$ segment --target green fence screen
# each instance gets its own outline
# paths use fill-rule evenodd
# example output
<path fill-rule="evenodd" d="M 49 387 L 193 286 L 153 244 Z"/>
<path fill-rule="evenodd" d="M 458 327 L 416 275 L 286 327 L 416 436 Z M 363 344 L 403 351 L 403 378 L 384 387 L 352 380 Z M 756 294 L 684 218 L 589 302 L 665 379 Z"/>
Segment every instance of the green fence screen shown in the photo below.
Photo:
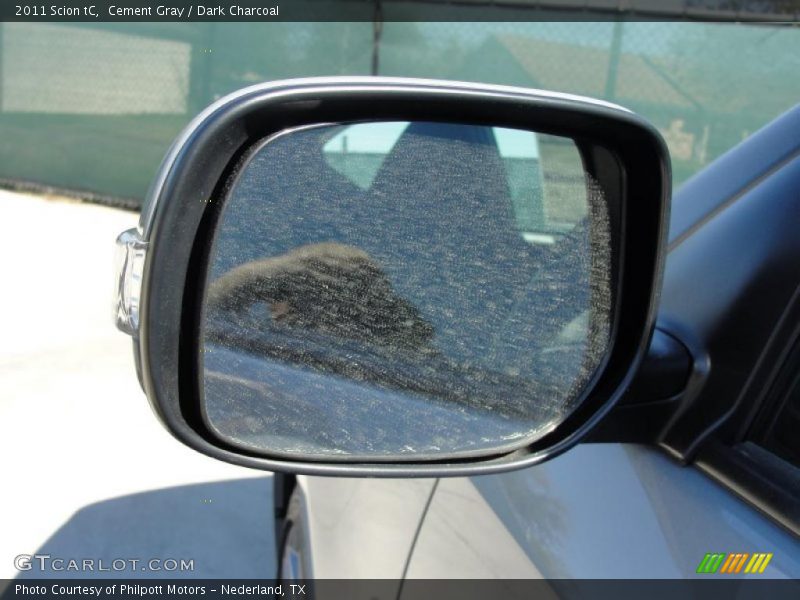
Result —
<path fill-rule="evenodd" d="M 349 74 L 430 77 L 509 84 L 582 94 L 615 101 L 647 117 L 661 130 L 671 150 L 676 185 L 800 100 L 800 27 L 739 24 L 628 22 L 585 23 L 531 22 L 385 22 L 378 28 L 371 22 L 341 23 L 126 23 L 114 24 L 0 23 L 0 180 L 30 182 L 140 202 L 170 141 L 197 112 L 218 97 L 248 84 L 290 77 Z"/>

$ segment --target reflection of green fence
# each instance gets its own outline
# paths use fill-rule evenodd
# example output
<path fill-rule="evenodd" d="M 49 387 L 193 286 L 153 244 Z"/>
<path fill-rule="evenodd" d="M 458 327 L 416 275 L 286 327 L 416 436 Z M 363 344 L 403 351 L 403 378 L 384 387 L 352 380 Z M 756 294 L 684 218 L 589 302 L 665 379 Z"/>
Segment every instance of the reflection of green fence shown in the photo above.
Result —
<path fill-rule="evenodd" d="M 377 40 L 372 22 L 355 23 L 182 23 L 92 24 L 8 23 L 0 25 L 0 177 L 140 200 L 172 138 L 197 111 L 221 95 L 248 84 L 287 77 L 340 74 L 377 74 L 458 79 L 536 87 L 606 98 L 624 105 L 648 117 L 663 133 L 671 149 L 677 184 L 800 99 L 800 29 L 754 25 L 683 23 L 384 23 Z"/>

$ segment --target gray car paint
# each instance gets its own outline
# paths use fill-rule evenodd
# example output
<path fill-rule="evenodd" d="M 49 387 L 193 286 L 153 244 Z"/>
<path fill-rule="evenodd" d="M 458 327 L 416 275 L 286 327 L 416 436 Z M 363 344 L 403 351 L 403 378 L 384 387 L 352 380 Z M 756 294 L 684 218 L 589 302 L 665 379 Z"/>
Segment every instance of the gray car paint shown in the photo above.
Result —
<path fill-rule="evenodd" d="M 751 577 L 800 578 L 800 541 L 693 467 L 683 467 L 652 446 L 614 444 L 584 444 L 547 463 L 502 475 L 434 480 L 381 480 L 299 477 L 306 548 L 301 549 L 314 577 L 325 578 L 628 578 L 697 578 L 695 571 L 706 552 L 771 552 L 775 554 L 764 574 Z"/>
<path fill-rule="evenodd" d="M 543 465 L 507 474 L 456 480 L 443 479 L 438 485 L 410 561 L 408 577 L 575 578 L 696 578 L 696 568 L 707 552 L 773 552 L 774 557 L 761 577 L 800 578 L 800 541 L 693 467 L 683 467 L 650 445 L 585 444 Z M 495 521 L 503 526 L 476 526 Z"/>
<path fill-rule="evenodd" d="M 403 577 L 418 525 L 422 520 L 435 483 L 434 479 L 391 479 L 331 478 L 299 476 L 296 497 L 300 504 L 299 517 L 294 525 L 302 528 L 302 547 L 297 549 L 304 561 L 306 577 L 325 579 L 399 579 Z"/>

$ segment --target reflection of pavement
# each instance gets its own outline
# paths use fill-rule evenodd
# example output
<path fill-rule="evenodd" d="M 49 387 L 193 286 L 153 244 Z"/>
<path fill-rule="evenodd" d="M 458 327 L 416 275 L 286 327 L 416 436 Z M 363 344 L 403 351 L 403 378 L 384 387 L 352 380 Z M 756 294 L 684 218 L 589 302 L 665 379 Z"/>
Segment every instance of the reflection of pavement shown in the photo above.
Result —
<path fill-rule="evenodd" d="M 0 191 L 5 227 L 0 240 L 0 448 L 4 486 L 0 501 L 0 578 L 15 577 L 14 556 L 43 550 L 69 558 L 194 558 L 194 577 L 254 577 L 274 574 L 270 483 L 265 474 L 214 461 L 179 444 L 156 421 L 136 380 L 129 339 L 114 329 L 111 319 L 112 259 L 115 235 L 136 224 L 135 214 L 100 207 L 42 199 Z"/>
<path fill-rule="evenodd" d="M 336 374 L 322 373 L 208 343 L 204 349 L 206 411 L 212 426 L 222 435 L 256 450 L 268 447 L 288 453 L 297 452 L 323 456 L 334 454 L 369 455 L 376 453 L 388 456 L 416 454 L 435 457 L 445 454 L 487 452 L 517 448 L 525 438 L 536 439 L 545 433 L 552 422 L 533 400 L 529 410 L 533 418 L 504 412 L 502 407 L 483 406 L 428 396 L 403 390 L 398 391 L 365 381 L 354 382 Z M 393 373 L 390 384 L 401 379 Z"/>

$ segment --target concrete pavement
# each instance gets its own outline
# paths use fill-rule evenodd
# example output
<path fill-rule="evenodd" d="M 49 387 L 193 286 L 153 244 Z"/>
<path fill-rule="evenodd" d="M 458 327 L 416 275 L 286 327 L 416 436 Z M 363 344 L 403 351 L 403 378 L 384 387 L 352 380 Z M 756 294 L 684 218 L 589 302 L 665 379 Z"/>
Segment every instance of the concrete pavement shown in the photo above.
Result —
<path fill-rule="evenodd" d="M 195 570 L 167 576 L 214 577 L 268 577 L 274 574 L 270 475 L 211 460 L 179 444 L 157 422 L 136 380 L 129 339 L 114 328 L 111 317 L 114 241 L 118 232 L 134 226 L 138 217 L 133 213 L 56 198 L 44 198 L 0 190 L 4 226 L 0 240 L 0 463 L 3 475 L 0 514 L 0 578 L 18 577 L 15 556 L 42 552 L 66 559 L 182 559 L 193 560 Z M 166 576 L 136 567 L 138 576 Z M 94 573 L 49 572 L 53 575 L 88 576 Z M 104 578 L 115 574 L 94 572 Z M 35 569 L 22 575 L 37 575 Z"/>

